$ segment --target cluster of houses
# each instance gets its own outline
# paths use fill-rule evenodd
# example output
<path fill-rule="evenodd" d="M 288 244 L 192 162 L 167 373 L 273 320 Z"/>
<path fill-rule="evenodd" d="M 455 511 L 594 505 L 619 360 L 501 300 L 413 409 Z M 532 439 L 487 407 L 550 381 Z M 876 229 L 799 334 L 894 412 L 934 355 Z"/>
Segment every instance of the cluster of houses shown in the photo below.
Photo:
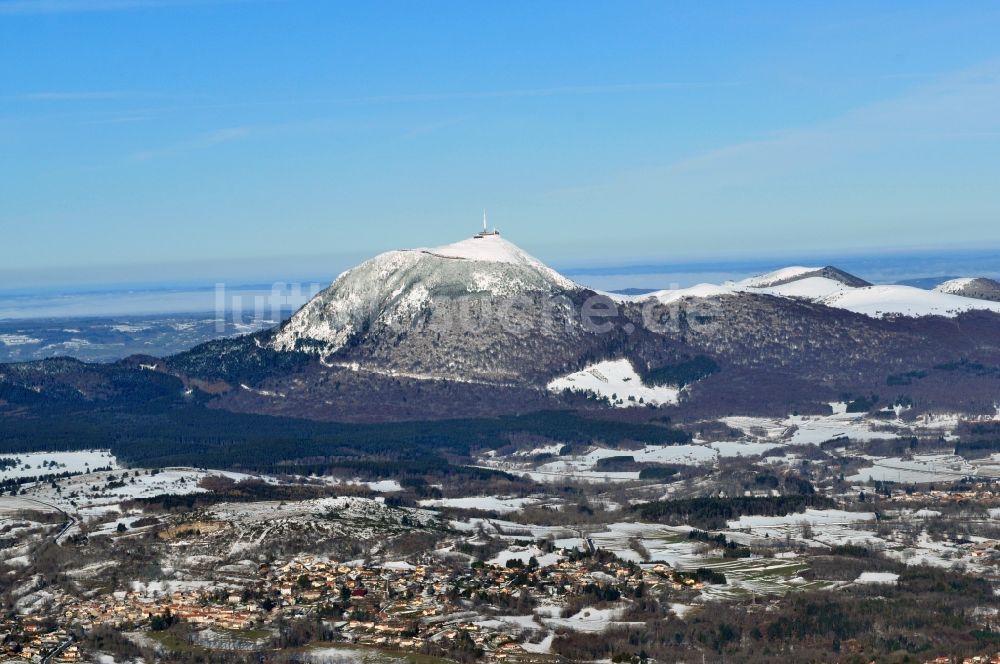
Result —
<path fill-rule="evenodd" d="M 929 504 L 961 504 L 969 502 L 1000 507 L 1000 494 L 995 483 L 977 482 L 968 484 L 964 490 L 946 490 L 934 489 L 908 492 L 904 489 L 894 489 L 889 500 L 895 503 L 924 505 Z"/>
<path fill-rule="evenodd" d="M 481 611 L 470 610 L 470 601 L 487 612 L 491 604 L 502 600 L 506 606 L 521 597 L 558 606 L 565 597 L 599 588 L 619 596 L 636 592 L 639 587 L 668 590 L 701 587 L 697 580 L 680 576 L 667 565 L 641 566 L 611 557 L 596 558 L 562 550 L 541 565 L 534 559 L 499 565 L 477 563 L 461 571 L 428 557 L 423 564 L 392 562 L 382 564 L 340 563 L 305 554 L 289 561 L 260 564 L 255 573 L 248 570 L 245 587 L 237 590 L 178 590 L 171 592 L 136 590 L 87 599 L 56 595 L 54 599 L 59 624 L 88 630 L 102 624 L 121 629 L 155 629 L 178 619 L 196 626 L 235 632 L 269 627 L 279 618 L 319 614 L 346 642 L 402 650 L 423 650 L 459 639 L 483 652 L 492 661 L 521 661 L 528 653 L 509 630 L 484 623 Z M 50 654 L 65 641 L 65 633 L 57 631 L 38 644 L 24 643 L 18 653 Z M 73 661 L 80 655 L 72 645 L 48 661 Z"/>
<path fill-rule="evenodd" d="M 0 621 L 0 663 L 13 662 L 57 662 L 61 663 L 81 661 L 81 653 L 66 630 L 60 627 L 52 628 L 35 621 L 24 621 L 4 616 Z"/>
<path fill-rule="evenodd" d="M 199 590 L 188 592 L 178 591 L 162 594 L 143 592 L 118 592 L 100 599 L 75 601 L 65 607 L 62 618 L 68 623 L 78 625 L 85 629 L 100 625 L 110 625 L 116 627 L 143 624 L 153 616 L 170 616 L 196 625 L 233 630 L 248 629 L 259 621 L 260 613 L 258 607 L 250 605 L 238 606 L 214 604 L 208 593 Z"/>

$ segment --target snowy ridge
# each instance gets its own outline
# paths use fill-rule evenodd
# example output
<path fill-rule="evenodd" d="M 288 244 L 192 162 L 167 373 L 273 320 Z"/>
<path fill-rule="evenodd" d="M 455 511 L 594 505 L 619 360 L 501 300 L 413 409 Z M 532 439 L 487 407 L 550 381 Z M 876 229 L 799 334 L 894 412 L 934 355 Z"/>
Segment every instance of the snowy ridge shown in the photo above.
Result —
<path fill-rule="evenodd" d="M 777 285 L 792 280 L 803 277 L 805 275 L 822 270 L 822 267 L 813 267 L 792 266 L 755 276 L 738 282 L 738 285 L 745 288 L 764 288 Z"/>
<path fill-rule="evenodd" d="M 947 282 L 933 291 L 902 285 L 877 285 L 853 286 L 839 279 L 853 280 L 857 283 L 866 283 L 834 268 L 814 268 L 794 266 L 736 282 L 727 282 L 721 285 L 701 284 L 689 288 L 659 291 L 636 299 L 656 298 L 661 303 L 668 304 L 691 298 L 713 298 L 750 293 L 805 300 L 873 317 L 904 316 L 917 317 L 934 315 L 951 317 L 970 310 L 988 310 L 1000 313 L 1000 303 L 982 295 L 970 297 L 969 287 L 990 280 L 962 279 Z"/>
<path fill-rule="evenodd" d="M 686 289 L 677 289 L 658 291 L 645 296 L 645 298 L 653 297 L 657 299 L 662 303 L 667 304 L 685 299 L 694 298 L 710 298 L 737 294 L 738 290 L 726 285 L 718 285 L 703 283 Z"/>
<path fill-rule="evenodd" d="M 551 295 L 584 290 L 498 234 L 480 234 L 475 237 L 438 247 L 391 251 L 375 257 L 340 275 L 333 284 L 316 296 L 278 329 L 267 343 L 276 350 L 301 350 L 321 355 L 332 354 L 368 334 L 377 335 L 382 330 L 396 336 L 413 333 L 438 313 L 458 310 L 461 301 L 510 300 L 522 295 Z M 748 293 L 804 300 L 873 317 L 951 315 L 978 309 L 1000 312 L 1000 284 L 986 280 L 957 280 L 932 291 L 902 285 L 876 286 L 834 267 L 792 266 L 742 280 L 716 284 L 700 284 L 687 289 L 659 291 L 643 297 L 613 297 L 620 303 L 655 301 L 672 305 L 686 300 L 744 296 Z M 646 402 L 671 403 L 670 394 L 641 395 Z M 591 379 L 581 375 L 573 379 L 578 385 Z M 625 394 L 641 397 L 626 389 Z M 961 290 L 961 294 L 942 291 Z"/>

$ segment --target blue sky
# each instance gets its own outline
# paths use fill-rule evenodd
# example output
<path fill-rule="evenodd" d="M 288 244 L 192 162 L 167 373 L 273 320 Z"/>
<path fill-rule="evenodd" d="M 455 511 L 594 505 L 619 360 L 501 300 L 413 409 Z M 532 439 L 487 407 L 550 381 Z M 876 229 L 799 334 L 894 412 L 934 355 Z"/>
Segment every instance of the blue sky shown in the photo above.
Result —
<path fill-rule="evenodd" d="M 483 206 L 508 238 L 556 266 L 779 256 L 792 258 L 933 249 L 1000 248 L 1000 5 L 993 2 L 684 3 L 492 2 L 329 2 L 325 0 L 0 0 L 0 278 L 9 287 L 46 285 L 54 281 L 154 281 L 158 279 L 295 276 L 333 276 L 350 261 L 390 248 L 442 244 L 474 232 Z"/>

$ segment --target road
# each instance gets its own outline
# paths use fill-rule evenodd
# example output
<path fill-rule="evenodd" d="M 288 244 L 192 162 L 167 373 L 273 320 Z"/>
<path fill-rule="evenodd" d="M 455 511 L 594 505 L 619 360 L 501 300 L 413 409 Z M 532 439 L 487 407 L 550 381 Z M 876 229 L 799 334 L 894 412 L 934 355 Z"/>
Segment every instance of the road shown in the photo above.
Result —
<path fill-rule="evenodd" d="M 53 661 L 68 647 L 73 643 L 73 637 L 70 637 L 55 649 L 47 655 L 41 659 L 42 664 L 48 664 Z"/>
<path fill-rule="evenodd" d="M 14 503 L 7 508 L 10 509 L 30 509 L 31 505 L 38 505 L 60 513 L 65 517 L 66 521 L 54 537 L 55 544 L 60 544 L 60 541 L 78 522 L 77 518 L 67 512 L 63 509 L 56 505 L 32 498 L 21 496 L 6 498 L 0 498 L 0 508 L 4 507 L 6 503 Z M 28 502 L 29 505 L 23 505 Z"/>

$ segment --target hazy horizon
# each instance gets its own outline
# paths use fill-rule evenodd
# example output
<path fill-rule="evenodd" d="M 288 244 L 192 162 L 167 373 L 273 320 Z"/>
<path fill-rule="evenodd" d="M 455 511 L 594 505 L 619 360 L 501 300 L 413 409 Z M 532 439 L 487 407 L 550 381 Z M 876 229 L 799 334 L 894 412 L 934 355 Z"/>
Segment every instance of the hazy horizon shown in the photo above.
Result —
<path fill-rule="evenodd" d="M 303 292 L 324 288 L 340 274 L 368 257 L 341 256 L 335 257 L 313 257 L 304 263 L 301 256 L 287 264 L 233 263 L 183 263 L 159 267 L 164 279 L 145 281 L 127 280 L 128 266 L 104 271 L 103 278 L 118 277 L 118 281 L 64 281 L 43 285 L 12 287 L 9 279 L 0 290 L 0 320 L 72 317 L 134 316 L 215 311 L 216 284 L 224 284 L 227 296 L 240 295 L 247 301 L 269 294 L 276 283 L 300 287 Z M 551 265 L 558 271 L 586 287 L 601 290 L 686 288 L 699 283 L 720 283 L 729 279 L 736 280 L 791 265 L 836 266 L 874 283 L 895 283 L 918 279 L 969 276 L 1000 278 L 1000 253 L 984 250 L 975 251 L 901 252 L 879 254 L 782 256 L 676 262 L 638 261 L 617 264 Z"/>

